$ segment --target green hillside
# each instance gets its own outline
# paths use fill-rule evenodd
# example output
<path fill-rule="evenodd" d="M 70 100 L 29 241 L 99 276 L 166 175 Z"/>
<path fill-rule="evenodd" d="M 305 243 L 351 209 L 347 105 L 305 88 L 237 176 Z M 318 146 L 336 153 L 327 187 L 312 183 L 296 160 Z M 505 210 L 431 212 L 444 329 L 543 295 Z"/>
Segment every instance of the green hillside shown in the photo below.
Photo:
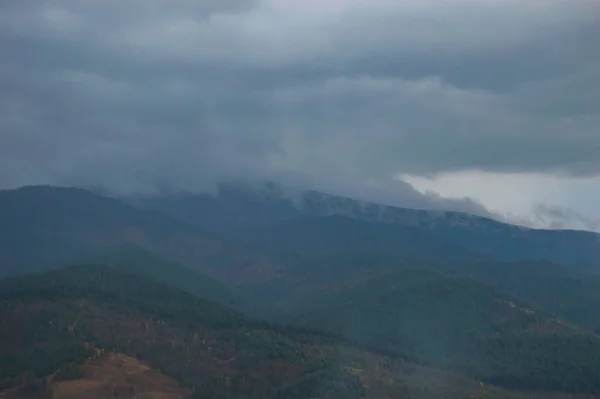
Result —
<path fill-rule="evenodd" d="M 0 192 L 0 216 L 9 223 L 0 224 L 0 274 L 19 274 L 0 281 L 0 399 L 24 399 L 50 388 L 56 376 L 76 378 L 99 353 L 112 353 L 110 359 L 135 359 L 167 378 L 171 378 L 198 398 L 401 398 L 545 398 L 566 393 L 596 394 L 600 385 L 600 338 L 592 332 L 598 328 L 599 282 L 593 274 L 543 262 L 498 263 L 422 228 L 362 221 L 340 216 L 283 220 L 241 229 L 225 240 L 159 214 L 135 209 L 116 200 L 76 189 L 32 187 Z M 38 274 L 21 274 L 60 265 L 66 258 L 81 265 Z M 240 311 L 269 318 L 278 313 L 278 325 L 245 317 Z"/>
<path fill-rule="evenodd" d="M 37 186 L 11 190 L 0 191 L 0 219 L 4 221 L 0 228 L 0 248 L 4 256 L 0 259 L 0 272 L 4 274 L 16 272 L 25 272 L 48 265 L 55 265 L 75 257 L 86 255 L 87 251 L 124 242 L 150 243 L 157 240 L 165 240 L 174 233 L 181 235 L 193 234 L 194 230 L 183 223 L 157 213 L 138 211 L 114 199 L 96 195 L 81 189 Z"/>
<path fill-rule="evenodd" d="M 10 278 L 0 282 L 0 318 L 2 325 L 2 338 L 0 342 L 0 380 L 4 389 L 18 386 L 24 380 L 33 388 L 44 383 L 44 377 L 61 370 L 68 370 L 92 356 L 92 348 L 135 356 L 194 390 L 196 397 L 259 398 L 283 398 L 289 395 L 332 397 L 372 397 L 367 391 L 396 393 L 391 397 L 406 398 L 406 387 L 398 380 L 387 385 L 374 382 L 368 388 L 350 371 L 350 367 L 358 367 L 369 358 L 331 336 L 249 320 L 239 313 L 157 283 L 105 267 L 88 265 L 71 267 L 24 278 Z"/>
<path fill-rule="evenodd" d="M 316 327 L 345 336 L 349 339 L 389 353 L 445 368 L 458 370 L 488 382 L 521 389 L 565 390 L 575 392 L 596 392 L 600 384 L 600 338 L 555 318 L 544 311 L 500 293 L 475 281 L 448 277 L 438 272 L 420 269 L 402 271 L 380 278 L 376 278 L 336 292 L 313 298 L 304 304 L 304 310 L 281 318 L 299 325 Z"/>
<path fill-rule="evenodd" d="M 83 265 L 59 269 L 50 272 L 0 280 L 0 397 L 13 399 L 44 398 L 57 381 L 71 380 L 76 381 L 89 372 L 80 365 L 108 356 L 106 364 L 130 355 L 189 389 L 192 398 L 246 398 L 281 399 L 314 397 L 336 399 L 366 398 L 381 399 L 457 399 L 472 397 L 524 399 L 545 397 L 543 393 L 521 394 L 498 389 L 457 374 L 426 368 L 354 347 L 336 336 L 297 328 L 278 326 L 249 319 L 230 309 L 158 283 L 104 266 Z M 126 385 L 109 388 L 119 397 L 134 399 L 136 387 Z M 567 398 L 557 393 L 557 398 Z"/>
<path fill-rule="evenodd" d="M 193 294 L 199 297 L 212 300 L 235 307 L 240 306 L 241 294 L 234 289 L 215 279 L 195 271 L 176 262 L 171 261 L 151 252 L 130 244 L 125 244 L 104 249 L 85 259 L 86 263 L 106 265 L 127 273 L 144 277 L 163 283 L 179 290 Z"/>
<path fill-rule="evenodd" d="M 478 280 L 500 291 L 534 304 L 554 314 L 594 331 L 600 331 L 600 276 L 584 270 L 576 269 L 545 261 L 525 261 L 512 263 L 489 263 L 449 262 L 436 265 L 439 269 L 457 276 Z"/>
<path fill-rule="evenodd" d="M 241 240 L 275 251 L 290 253 L 315 260 L 323 257 L 340 256 L 349 257 L 364 254 L 376 254 L 382 259 L 401 259 L 405 261 L 464 261 L 485 260 L 484 256 L 441 238 L 424 230 L 413 227 L 363 221 L 342 216 L 298 218 L 268 223 L 246 228 L 240 228 L 229 234 Z"/>
<path fill-rule="evenodd" d="M 264 253 L 272 254 L 285 265 L 278 278 L 245 287 L 259 301 L 263 303 L 261 316 L 268 310 L 272 312 L 284 312 L 295 297 L 317 294 L 394 271 L 400 264 L 409 265 L 448 262 L 472 262 L 486 260 L 482 255 L 446 241 L 432 234 L 417 228 L 362 221 L 342 216 L 328 216 L 291 219 L 240 228 L 229 234 L 242 243 Z M 278 309 L 268 309 L 269 305 Z"/>
<path fill-rule="evenodd" d="M 200 231 L 184 223 L 159 213 L 139 210 L 115 199 L 94 194 L 84 190 L 72 188 L 33 186 L 14 190 L 0 190 L 0 276 L 43 270 L 83 259 L 108 247 L 132 244 L 153 252 L 217 279 L 237 284 L 245 284 L 275 278 L 283 266 L 276 257 L 222 239 Z"/>
<path fill-rule="evenodd" d="M 291 266 L 286 272 L 295 278 L 289 282 L 283 281 L 261 287 L 262 291 L 281 299 L 275 312 L 285 313 L 298 298 L 326 293 L 375 278 L 388 275 L 398 269 L 405 267 L 434 269 L 457 277 L 480 282 L 500 292 L 534 305 L 550 314 L 585 328 L 592 332 L 600 332 L 600 277 L 591 272 L 546 261 L 534 260 L 509 263 L 503 263 L 491 260 L 480 254 L 455 244 L 429 230 L 416 227 L 363 221 L 341 216 L 306 217 L 266 223 L 251 228 L 239 229 L 237 237 L 261 246 L 264 250 L 287 254 Z M 365 293 L 366 299 L 371 293 Z"/>

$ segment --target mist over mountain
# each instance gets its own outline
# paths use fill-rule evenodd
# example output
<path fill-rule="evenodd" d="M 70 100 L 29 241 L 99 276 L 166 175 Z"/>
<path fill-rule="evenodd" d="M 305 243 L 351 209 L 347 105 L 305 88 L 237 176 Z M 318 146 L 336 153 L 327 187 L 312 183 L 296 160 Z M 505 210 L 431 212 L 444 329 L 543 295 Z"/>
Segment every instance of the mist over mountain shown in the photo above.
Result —
<path fill-rule="evenodd" d="M 85 389 L 130 397 L 153 389 L 194 398 L 217 394 L 224 398 L 280 398 L 314 396 L 332 398 L 462 398 L 471 394 L 487 398 L 575 397 L 583 399 L 598 392 L 600 348 L 598 234 L 582 231 L 529 229 L 470 214 L 401 208 L 313 191 L 289 192 L 274 184 L 259 186 L 222 185 L 218 194 L 140 197 L 121 199 L 74 188 L 36 186 L 0 191 L 0 261 L 0 296 L 3 331 L 0 335 L 1 387 L 12 398 L 41 397 L 42 393 Z M 148 374 L 117 383 L 98 379 L 91 369 L 117 376 L 129 367 L 143 368 Z M 162 385 L 151 385 L 149 375 Z"/>
<path fill-rule="evenodd" d="M 293 219 L 309 217 L 323 217 L 337 215 L 365 221 L 417 228 L 435 235 L 448 241 L 499 260 L 508 261 L 531 259 L 547 260 L 593 270 L 600 271 L 600 234 L 591 232 L 568 230 L 541 230 L 512 225 L 490 218 L 460 212 L 421 210 L 402 208 L 314 191 L 291 191 L 274 184 L 256 185 L 222 185 L 215 195 L 183 195 L 134 199 L 130 202 L 143 208 L 163 212 L 204 230 L 225 234 L 229 231 Z"/>
<path fill-rule="evenodd" d="M 600 388 L 600 32 L 598 0 L 458 1 L 436 0 L 2 0 L 0 10 L 0 399 L 599 399 Z"/>

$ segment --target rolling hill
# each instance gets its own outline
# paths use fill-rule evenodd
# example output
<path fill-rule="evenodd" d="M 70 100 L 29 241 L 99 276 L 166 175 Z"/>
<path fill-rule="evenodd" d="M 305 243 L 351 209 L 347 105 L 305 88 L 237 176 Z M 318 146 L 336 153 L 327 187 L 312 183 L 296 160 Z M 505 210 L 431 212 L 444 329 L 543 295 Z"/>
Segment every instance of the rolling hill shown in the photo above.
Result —
<path fill-rule="evenodd" d="M 86 258 L 105 248 L 126 244 L 133 244 L 180 263 L 190 268 L 220 280 L 238 283 L 267 280 L 276 277 L 282 267 L 276 259 L 258 251 L 233 244 L 225 240 L 199 230 L 173 218 L 155 212 L 139 210 L 115 199 L 94 194 L 81 189 L 55 187 L 34 186 L 0 192 L 0 276 L 45 269 Z"/>
<path fill-rule="evenodd" d="M 305 256 L 313 260 L 323 257 L 344 256 L 349 258 L 367 254 L 377 255 L 382 259 L 391 259 L 412 262 L 416 261 L 423 262 L 481 261 L 486 259 L 486 257 L 421 229 L 408 226 L 384 224 L 359 220 L 334 214 L 334 216 L 297 218 L 276 222 L 267 223 L 249 228 L 241 228 L 230 234 L 239 240 L 263 247 L 271 251 L 291 253 L 295 256 Z"/>
<path fill-rule="evenodd" d="M 304 204 L 289 204 L 268 191 L 269 200 L 263 204 L 264 193 L 244 194 L 234 190 L 235 202 L 210 199 L 194 221 L 185 217 L 197 204 L 194 199 L 175 216 L 138 208 L 115 199 L 72 188 L 30 187 L 0 192 L 0 273 L 17 275 L 0 281 L 0 391 L 0 398 L 40 397 L 50 392 L 57 397 L 89 388 L 88 395 L 130 396 L 151 394 L 233 398 L 358 397 L 379 398 L 550 397 L 548 391 L 586 395 L 595 394 L 600 382 L 600 338 L 592 332 L 597 327 L 598 279 L 589 271 L 542 261 L 504 262 L 476 240 L 503 236 L 506 224 L 454 213 L 446 218 L 422 211 L 374 208 L 366 204 L 336 197 L 326 205 L 319 193 L 307 194 Z M 95 379 L 93 369 L 113 375 L 140 369 L 161 383 L 154 387 L 145 377 L 137 382 L 110 377 L 111 383 Z M 276 321 L 295 324 L 296 328 L 254 320 L 223 304 L 266 317 L 284 311 Z M 198 228 L 221 220 L 224 238 Z M 478 236 L 462 244 L 461 228 Z M 67 268 L 53 269 L 66 262 L 79 264 Z M 219 212 L 212 208 L 211 201 L 219 202 Z"/>
<path fill-rule="evenodd" d="M 336 336 L 289 327 L 282 327 L 249 319 L 232 310 L 158 283 L 102 266 L 84 265 L 57 269 L 49 272 L 0 279 L 0 397 L 5 399 L 54 397 L 64 399 L 85 393 L 91 397 L 109 397 L 278 398 L 397 398 L 424 399 L 444 397 L 454 399 L 467 397 L 508 398 L 543 397 L 541 393 L 528 396 L 495 388 L 460 375 L 414 365 L 353 347 Z"/>
<path fill-rule="evenodd" d="M 574 392 L 594 392 L 600 384 L 600 338 L 551 315 L 541 309 L 498 292 L 476 281 L 449 277 L 436 271 L 420 268 L 402 270 L 323 295 L 314 297 L 296 305 L 295 315 L 285 314 L 279 320 L 302 326 L 318 328 L 337 334 L 370 347 L 444 368 L 459 370 L 473 377 L 491 383 L 522 389 L 568 390 Z"/>
<path fill-rule="evenodd" d="M 501 292 L 530 303 L 551 313 L 592 330 L 600 330 L 600 277 L 588 270 L 560 265 L 549 261 L 533 260 L 514 262 L 498 262 L 488 255 L 467 249 L 427 230 L 415 227 L 366 221 L 337 215 L 321 217 L 305 217 L 265 223 L 239 229 L 229 235 L 247 244 L 252 244 L 268 252 L 277 253 L 281 259 L 287 259 L 288 268 L 286 272 L 293 280 L 278 281 L 269 294 L 282 298 L 295 294 L 299 295 L 316 294 L 392 272 L 400 267 L 422 267 L 435 269 L 458 277 L 477 280 Z"/>
<path fill-rule="evenodd" d="M 540 307 L 556 315 L 594 331 L 600 331 L 600 276 L 583 270 L 568 267 L 545 261 L 523 261 L 514 263 L 458 262 L 446 262 L 435 265 L 438 269 L 453 275 L 480 281 L 500 291 Z"/>
<path fill-rule="evenodd" d="M 243 230 L 224 238 L 200 230 L 174 218 L 152 211 L 137 209 L 118 200 L 75 188 L 45 187 L 38 186 L 0 192 L 0 218 L 8 222 L 0 225 L 0 276 L 46 269 L 63 264 L 99 257 L 99 263 L 118 264 L 130 271 L 144 271 L 146 276 L 156 272 L 152 264 L 163 262 L 140 253 L 130 254 L 114 250 L 132 245 L 173 261 L 169 266 L 177 271 L 180 277 L 170 276 L 179 282 L 177 287 L 197 294 L 204 288 L 206 297 L 230 304 L 239 303 L 243 310 L 258 315 L 266 313 L 264 308 L 278 306 L 290 289 L 304 291 L 315 288 L 315 284 L 323 285 L 347 279 L 360 279 L 365 271 L 368 275 L 382 260 L 399 257 L 406 260 L 480 259 L 479 255 L 427 232 L 411 227 L 384 225 L 340 217 L 294 219 L 254 229 Z M 229 294 L 223 292 L 223 283 L 237 287 L 245 293 L 243 300 L 229 298 Z M 195 274 L 184 284 L 186 271 L 176 263 L 214 280 L 200 282 Z M 157 277 L 164 280 L 170 277 L 169 273 Z"/>
<path fill-rule="evenodd" d="M 229 235 L 239 242 L 267 253 L 277 254 L 277 258 L 285 260 L 286 267 L 286 278 L 246 287 L 250 292 L 255 292 L 256 301 L 277 305 L 278 309 L 270 309 L 270 313 L 284 311 L 295 298 L 325 292 L 393 271 L 402 265 L 410 265 L 452 262 L 480 262 L 488 258 L 475 252 L 449 242 L 435 235 L 417 228 L 384 224 L 360 220 L 335 215 L 333 216 L 298 218 L 239 229 Z M 267 306 L 263 306 L 263 317 L 265 314 Z"/>
<path fill-rule="evenodd" d="M 234 311 L 157 283 L 105 267 L 87 265 L 71 267 L 33 276 L 11 278 L 0 282 L 0 299 L 3 304 L 2 310 L 3 336 L 1 342 L 2 366 L 1 373 L 5 388 L 15 387 L 24 379 L 33 387 L 44 382 L 45 376 L 63 372 L 71 366 L 81 364 L 93 357 L 93 349 L 136 357 L 195 392 L 200 397 L 229 397 L 233 394 L 251 397 L 281 397 L 283 391 L 298 391 L 305 395 L 317 395 L 320 389 L 339 389 L 341 396 L 360 397 L 365 387 L 339 363 L 339 352 L 345 350 L 342 342 L 329 336 L 270 325 L 248 319 Z M 402 398 L 404 387 L 391 385 L 397 393 L 394 397 Z M 312 383 L 304 384 L 303 377 L 315 379 Z M 345 382 L 336 386 L 334 376 Z"/>
<path fill-rule="evenodd" d="M 87 263 L 108 266 L 127 273 L 147 278 L 165 284 L 182 291 L 190 293 L 200 298 L 209 299 L 233 307 L 242 306 L 242 294 L 237 290 L 215 279 L 195 271 L 176 262 L 171 261 L 135 245 L 131 244 L 124 244 L 103 249 L 83 261 Z"/>

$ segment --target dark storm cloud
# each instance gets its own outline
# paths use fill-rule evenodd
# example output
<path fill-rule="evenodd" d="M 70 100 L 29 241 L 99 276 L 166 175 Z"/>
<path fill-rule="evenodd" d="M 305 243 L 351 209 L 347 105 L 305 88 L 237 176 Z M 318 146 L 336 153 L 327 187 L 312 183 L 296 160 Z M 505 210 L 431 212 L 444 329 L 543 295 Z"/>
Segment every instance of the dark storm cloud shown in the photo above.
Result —
<path fill-rule="evenodd" d="M 468 199 L 452 201 L 418 193 L 408 184 L 390 178 L 400 173 L 421 175 L 469 169 L 497 171 L 531 171 L 579 175 L 600 173 L 600 92 L 594 89 L 600 80 L 600 29 L 597 20 L 597 4 L 591 1 L 471 2 L 401 2 L 386 9 L 352 7 L 335 15 L 304 8 L 292 10 L 275 2 L 231 1 L 52 1 L 5 1 L 0 5 L 0 184 L 5 187 L 36 183 L 88 185 L 126 192 L 184 189 L 201 190 L 222 179 L 243 178 L 280 180 L 343 193 L 364 193 L 384 200 L 418 207 L 449 208 L 485 213 L 484 207 Z"/>

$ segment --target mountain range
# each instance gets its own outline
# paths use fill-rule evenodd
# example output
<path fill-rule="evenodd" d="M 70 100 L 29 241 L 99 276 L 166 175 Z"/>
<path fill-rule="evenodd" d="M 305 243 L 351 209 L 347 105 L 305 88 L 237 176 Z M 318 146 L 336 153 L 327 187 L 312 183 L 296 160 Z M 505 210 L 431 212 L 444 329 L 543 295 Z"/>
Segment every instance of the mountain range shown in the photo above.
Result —
<path fill-rule="evenodd" d="M 108 197 L 77 188 L 36 186 L 0 191 L 0 283 L 1 324 L 0 343 L 0 398 L 89 396 L 150 397 L 298 398 L 460 398 L 591 397 L 600 391 L 600 236 L 592 232 L 529 229 L 467 214 L 396 208 L 312 191 L 291 193 L 274 184 L 256 185 L 222 185 L 217 194 L 130 198 Z M 123 372 L 143 371 L 123 380 Z M 99 369 L 109 377 L 98 378 Z"/>
<path fill-rule="evenodd" d="M 509 224 L 483 217 L 456 212 L 417 210 L 384 205 L 313 191 L 292 192 L 273 184 L 251 185 L 231 184 L 220 186 L 215 195 L 185 195 L 150 198 L 128 199 L 141 208 L 162 212 L 204 230 L 225 234 L 236 231 L 241 227 L 248 227 L 310 216 L 319 217 L 336 215 L 358 220 L 408 227 L 413 227 L 440 237 L 451 243 L 503 261 L 533 260 L 546 260 L 586 269 L 596 272 L 600 271 L 600 234 L 585 231 L 533 229 Z"/>

